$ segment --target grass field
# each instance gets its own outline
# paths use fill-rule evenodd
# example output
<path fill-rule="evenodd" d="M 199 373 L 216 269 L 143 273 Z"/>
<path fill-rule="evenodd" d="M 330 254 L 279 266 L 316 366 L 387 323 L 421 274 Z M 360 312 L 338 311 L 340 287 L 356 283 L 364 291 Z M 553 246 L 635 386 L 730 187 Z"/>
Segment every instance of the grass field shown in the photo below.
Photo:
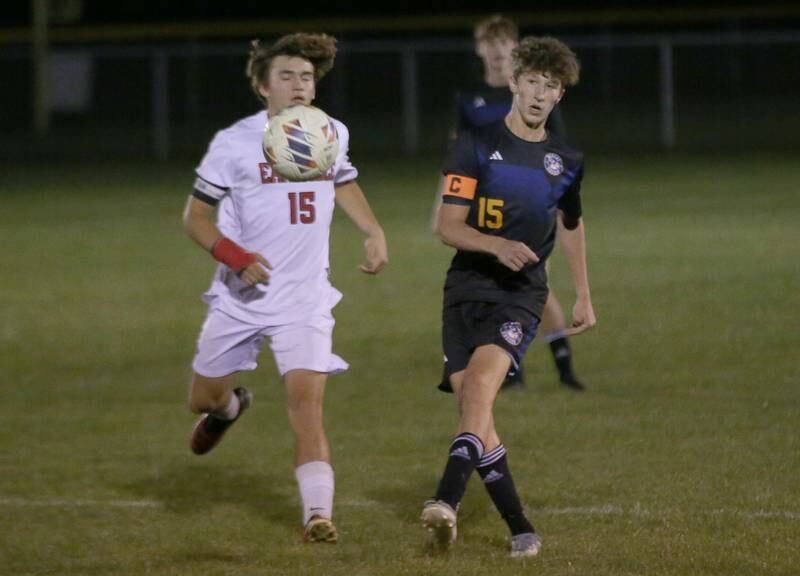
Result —
<path fill-rule="evenodd" d="M 427 219 L 437 178 L 434 163 L 363 163 L 361 181 L 388 233 L 391 264 L 379 278 L 359 274 L 360 239 L 346 219 L 337 214 L 332 240 L 333 280 L 346 296 L 337 308 L 336 351 L 351 362 L 351 371 L 330 381 L 326 409 L 337 474 L 336 517 L 342 539 L 337 546 L 304 546 L 300 540 L 300 513 L 291 464 L 292 443 L 272 360 L 266 353 L 260 369 L 241 378 L 255 393 L 255 405 L 211 456 L 192 457 L 186 441 L 194 419 L 184 404 L 194 341 L 206 310 L 198 298 L 210 280 L 213 262 L 183 235 L 179 217 L 191 183 L 191 166 L 115 165 L 0 168 L 0 515 L 0 575 L 170 574 L 485 575 L 797 575 L 800 568 L 800 160 L 769 157 L 590 158 L 584 192 L 592 287 L 599 325 L 573 342 L 577 369 L 590 390 L 579 396 L 559 388 L 549 355 L 539 342 L 526 358 L 528 389 L 500 396 L 495 413 L 521 493 L 545 544 L 541 556 L 525 563 L 508 559 L 506 530 L 479 483 L 473 478 L 460 514 L 459 541 L 451 553 L 440 557 L 427 548 L 417 515 L 435 487 L 456 422 L 453 400 L 434 390 L 440 371 L 439 321 L 440 291 L 450 252 L 428 234 Z M 557 253 L 552 281 L 565 305 L 572 306 L 568 275 Z"/>

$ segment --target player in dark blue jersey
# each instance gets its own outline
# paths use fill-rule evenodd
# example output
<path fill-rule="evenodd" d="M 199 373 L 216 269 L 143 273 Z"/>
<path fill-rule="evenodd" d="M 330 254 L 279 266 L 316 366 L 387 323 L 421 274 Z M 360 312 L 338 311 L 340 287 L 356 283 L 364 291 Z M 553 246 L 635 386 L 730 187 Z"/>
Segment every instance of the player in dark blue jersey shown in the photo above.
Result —
<path fill-rule="evenodd" d="M 507 115 L 511 107 L 512 95 L 508 85 L 508 79 L 511 73 L 511 52 L 518 42 L 518 28 L 513 21 L 500 15 L 494 15 L 478 23 L 474 31 L 476 53 L 482 61 L 484 75 L 482 83 L 462 89 L 458 92 L 456 100 L 458 131 L 480 127 L 499 121 Z M 544 340 L 548 343 L 562 384 L 571 390 L 582 391 L 585 387 L 574 374 L 571 349 L 565 331 L 565 317 L 560 304 L 555 295 L 551 291 L 542 314 L 542 331 Z M 566 141 L 566 128 L 557 104 L 547 119 L 545 127 L 549 135 Z M 521 365 L 518 370 L 512 370 L 504 381 L 503 389 L 524 387 L 524 376 Z"/>
<path fill-rule="evenodd" d="M 483 126 L 498 121 L 507 115 L 511 107 L 512 95 L 507 82 L 511 73 L 511 52 L 517 46 L 519 34 L 517 25 L 511 20 L 501 15 L 494 15 L 477 23 L 474 29 L 475 51 L 481 60 L 483 67 L 483 77 L 482 82 L 459 88 L 456 97 L 456 108 L 457 114 L 456 131 Z M 546 125 L 547 132 L 566 139 L 566 129 L 558 106 L 556 106 L 548 118 Z"/>
<path fill-rule="evenodd" d="M 580 195 L 583 167 L 583 156 L 546 131 L 545 122 L 567 87 L 577 83 L 580 68 L 573 52 L 556 38 L 524 38 L 513 52 L 513 71 L 510 84 L 513 97 L 510 113 L 501 121 L 459 134 L 444 169 L 443 202 L 436 227 L 443 242 L 457 250 L 447 274 L 444 291 L 443 332 L 446 383 L 458 396 L 460 416 L 458 435 L 451 445 L 447 463 L 434 498 L 425 503 L 421 520 L 441 544 L 451 544 L 456 538 L 456 513 L 472 471 L 477 469 L 493 502 L 511 530 L 511 556 L 536 556 L 542 543 L 524 513 L 507 462 L 506 451 L 497 434 L 493 414 L 493 402 L 510 367 L 517 367 L 536 333 L 548 292 L 545 264 L 555 242 L 557 227 L 577 292 L 570 333 L 577 334 L 596 324 L 588 283 Z"/>

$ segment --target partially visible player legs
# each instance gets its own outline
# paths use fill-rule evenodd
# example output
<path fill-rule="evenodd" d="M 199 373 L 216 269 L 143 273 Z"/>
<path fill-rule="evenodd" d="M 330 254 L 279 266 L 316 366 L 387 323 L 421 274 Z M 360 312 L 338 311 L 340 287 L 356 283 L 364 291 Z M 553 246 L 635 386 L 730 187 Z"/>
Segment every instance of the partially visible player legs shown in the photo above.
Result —
<path fill-rule="evenodd" d="M 507 460 L 507 452 L 503 444 L 499 443 L 493 449 L 487 450 L 477 466 L 477 470 L 492 501 L 511 532 L 511 557 L 537 556 L 541 546 L 541 542 L 533 526 L 525 515 Z"/>
<path fill-rule="evenodd" d="M 525 385 L 523 367 L 521 363 L 518 368 L 514 372 L 507 374 L 501 388 L 502 391 L 513 390 L 520 390 L 524 389 Z"/>
<path fill-rule="evenodd" d="M 189 397 L 189 407 L 193 412 L 203 414 L 197 421 L 192 432 L 190 446 L 193 452 L 199 455 L 206 454 L 216 446 L 229 428 L 249 406 L 252 400 L 252 395 L 244 388 L 233 389 L 235 375 L 231 374 L 223 377 L 211 378 L 194 373 L 190 386 Z"/>
<path fill-rule="evenodd" d="M 582 391 L 586 388 L 577 378 L 573 371 L 571 350 L 565 333 L 566 325 L 563 311 L 552 289 L 545 304 L 542 317 L 541 328 L 545 341 L 549 344 L 553 358 L 559 373 L 560 382 L 565 386 L 576 391 Z"/>
<path fill-rule="evenodd" d="M 494 505 L 508 526 L 511 533 L 511 557 L 537 556 L 541 546 L 541 542 L 534 528 L 525 515 L 507 460 L 507 451 L 498 436 L 492 419 L 492 431 L 486 443 L 486 449 L 476 468 Z M 461 387 L 461 374 L 455 375 L 452 383 L 455 394 L 459 395 Z"/>
<path fill-rule="evenodd" d="M 459 432 L 450 447 L 448 459 L 435 496 L 425 503 L 421 518 L 425 528 L 432 532 L 440 545 L 449 545 L 456 539 L 456 511 L 465 491 L 469 478 L 483 457 L 485 444 L 496 439 L 493 422 L 492 407 L 498 391 L 511 362 L 509 355 L 497 345 L 491 344 L 478 347 L 472 355 L 466 369 L 454 375 L 460 390 L 458 396 L 460 412 Z"/>
<path fill-rule="evenodd" d="M 298 369 L 287 372 L 284 376 L 289 420 L 295 437 L 295 474 L 299 489 L 303 507 L 304 539 L 308 542 L 336 542 L 338 538 L 337 532 L 332 520 L 334 489 L 334 472 L 330 464 L 330 449 L 323 425 L 323 400 L 327 374 L 315 371 Z"/>

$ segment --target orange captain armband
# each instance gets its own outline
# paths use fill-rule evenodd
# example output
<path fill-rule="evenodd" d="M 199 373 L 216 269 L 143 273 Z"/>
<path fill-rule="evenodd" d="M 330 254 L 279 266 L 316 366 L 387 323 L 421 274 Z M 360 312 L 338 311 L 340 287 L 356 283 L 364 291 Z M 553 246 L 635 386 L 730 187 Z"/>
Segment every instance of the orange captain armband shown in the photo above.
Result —
<path fill-rule="evenodd" d="M 478 182 L 476 179 L 461 175 L 455 174 L 446 174 L 442 193 L 443 197 L 452 196 L 471 201 L 474 198 Z"/>

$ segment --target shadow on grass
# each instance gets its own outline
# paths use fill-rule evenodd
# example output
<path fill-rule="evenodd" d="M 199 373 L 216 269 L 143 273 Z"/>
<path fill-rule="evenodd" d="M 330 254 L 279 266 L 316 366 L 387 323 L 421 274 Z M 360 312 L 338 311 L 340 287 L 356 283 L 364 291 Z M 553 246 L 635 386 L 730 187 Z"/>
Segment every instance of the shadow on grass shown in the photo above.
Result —
<path fill-rule="evenodd" d="M 394 484 L 386 486 L 377 486 L 366 490 L 366 497 L 380 504 L 382 509 L 388 511 L 401 522 L 400 532 L 404 534 L 417 533 L 419 545 L 413 557 L 448 562 L 459 555 L 459 551 L 465 547 L 476 546 L 483 550 L 502 555 L 507 553 L 509 545 L 507 530 L 494 507 L 484 493 L 482 483 L 473 479 L 469 482 L 468 490 L 458 514 L 458 523 L 459 535 L 457 543 L 451 548 L 439 546 L 424 530 L 420 518 L 424 501 L 430 498 L 437 485 L 427 477 L 413 477 L 401 484 Z M 486 530 L 487 523 L 493 531 L 487 539 Z"/>
<path fill-rule="evenodd" d="M 390 485 L 365 487 L 365 496 L 370 500 L 379 503 L 382 509 L 388 511 L 405 524 L 418 524 L 420 515 L 424 501 L 431 497 L 431 493 L 435 490 L 435 485 L 430 483 L 429 479 L 412 477 L 402 484 L 394 483 Z"/>
<path fill-rule="evenodd" d="M 223 505 L 233 505 L 248 508 L 257 515 L 278 523 L 289 525 L 296 522 L 298 509 L 293 486 L 287 486 L 284 477 L 280 477 L 251 472 L 238 466 L 233 468 L 222 464 L 211 465 L 198 463 L 176 462 L 147 476 L 141 477 L 123 486 L 126 490 L 142 499 L 159 501 L 167 510 L 181 514 L 189 514 Z"/>

